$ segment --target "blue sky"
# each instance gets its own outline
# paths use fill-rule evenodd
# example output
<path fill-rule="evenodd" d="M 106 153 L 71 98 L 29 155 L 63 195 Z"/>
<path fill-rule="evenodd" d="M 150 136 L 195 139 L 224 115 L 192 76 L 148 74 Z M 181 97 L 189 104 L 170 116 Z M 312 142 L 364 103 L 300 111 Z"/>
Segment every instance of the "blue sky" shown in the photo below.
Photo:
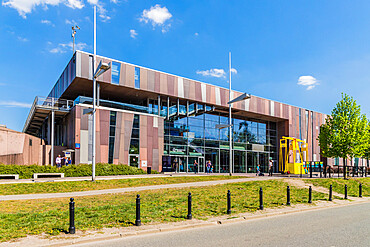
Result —
<path fill-rule="evenodd" d="M 10 128 L 21 131 L 35 96 L 46 96 L 60 75 L 72 55 L 71 40 L 71 26 L 76 24 L 81 27 L 76 36 L 77 47 L 82 50 L 93 52 L 93 3 L 98 5 L 97 54 L 186 77 L 227 87 L 228 52 L 232 51 L 232 63 L 237 73 L 233 74 L 232 89 L 329 114 L 343 92 L 353 96 L 362 107 L 363 113 L 370 115 L 370 107 L 368 103 L 370 87 L 370 1 L 299 1 L 262 1 L 226 1 L 193 1 L 73 0 L 3 0 L 0 9 L 0 124 L 5 124 Z"/>

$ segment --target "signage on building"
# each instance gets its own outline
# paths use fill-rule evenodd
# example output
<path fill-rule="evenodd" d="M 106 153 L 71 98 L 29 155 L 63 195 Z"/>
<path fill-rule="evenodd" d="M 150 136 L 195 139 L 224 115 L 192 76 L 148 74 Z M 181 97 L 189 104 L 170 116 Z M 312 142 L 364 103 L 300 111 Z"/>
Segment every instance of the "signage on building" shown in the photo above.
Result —
<path fill-rule="evenodd" d="M 147 161 L 146 160 L 142 160 L 141 163 L 141 167 L 147 167 Z"/>
<path fill-rule="evenodd" d="M 75 143 L 75 149 L 80 149 L 80 143 Z"/>
<path fill-rule="evenodd" d="M 264 145 L 256 144 L 252 144 L 252 150 L 255 151 L 264 151 Z"/>

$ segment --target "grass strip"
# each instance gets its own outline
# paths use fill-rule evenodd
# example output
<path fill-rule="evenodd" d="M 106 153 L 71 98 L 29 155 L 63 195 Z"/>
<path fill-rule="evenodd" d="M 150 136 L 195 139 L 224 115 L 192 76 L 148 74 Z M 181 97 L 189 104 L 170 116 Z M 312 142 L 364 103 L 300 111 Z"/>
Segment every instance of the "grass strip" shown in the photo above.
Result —
<path fill-rule="evenodd" d="M 150 224 L 166 222 L 184 221 L 187 214 L 187 193 L 192 192 L 193 218 L 204 220 L 210 217 L 226 215 L 226 199 L 227 189 L 231 191 L 232 214 L 257 211 L 259 206 L 259 188 L 263 186 L 264 198 L 264 208 L 283 207 L 286 202 L 286 188 L 288 184 L 280 180 L 269 180 L 265 181 L 257 181 L 191 188 L 187 189 L 167 189 L 152 191 L 141 191 L 141 219 L 143 224 Z M 0 241 L 5 241 L 29 235 L 45 233 L 55 236 L 61 232 L 66 232 L 68 228 L 68 197 L 56 199 L 0 202 Z M 77 230 L 95 230 L 105 227 L 120 227 L 131 226 L 135 220 L 135 203 L 136 193 L 126 193 L 122 194 L 112 194 L 97 196 L 76 197 L 76 212 L 75 217 Z M 308 203 L 308 190 L 291 186 L 291 204 Z M 319 192 L 313 192 L 313 200 L 327 200 L 327 195 Z"/>
<path fill-rule="evenodd" d="M 310 183 L 316 186 L 320 186 L 322 187 L 329 188 L 332 183 L 333 189 L 333 191 L 344 195 L 345 185 L 347 185 L 347 188 L 348 196 L 358 197 L 359 195 L 359 185 L 361 182 L 362 186 L 362 192 L 363 196 L 370 196 L 370 178 L 366 177 L 367 178 L 350 178 L 346 180 L 342 178 L 337 178 L 315 179 L 311 179 L 303 180 L 307 183 Z"/>
<path fill-rule="evenodd" d="M 243 178 L 247 178 L 242 176 L 185 176 L 183 177 L 168 177 L 123 179 L 103 180 L 98 180 L 94 182 L 88 181 L 77 181 L 55 182 L 31 183 L 7 184 L 0 184 L 0 195 L 34 194 L 41 193 L 53 193 L 72 192 L 81 191 L 98 190 L 119 188 L 134 187 L 155 185 L 193 182 L 210 181 Z"/>

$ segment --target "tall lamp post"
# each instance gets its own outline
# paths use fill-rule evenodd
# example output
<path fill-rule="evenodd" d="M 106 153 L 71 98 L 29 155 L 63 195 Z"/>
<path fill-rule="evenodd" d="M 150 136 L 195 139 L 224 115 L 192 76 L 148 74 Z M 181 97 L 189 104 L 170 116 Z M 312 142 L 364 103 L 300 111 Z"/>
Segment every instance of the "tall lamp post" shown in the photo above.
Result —
<path fill-rule="evenodd" d="M 231 176 L 233 172 L 233 160 L 232 145 L 233 141 L 232 132 L 232 104 L 241 101 L 252 98 L 250 94 L 244 93 L 241 95 L 233 99 L 231 99 L 231 73 L 231 52 L 229 52 L 229 102 L 227 103 L 229 106 L 229 124 L 227 125 L 224 124 L 216 125 L 216 128 L 221 129 L 229 127 L 229 175 Z"/>
<path fill-rule="evenodd" d="M 93 124 L 92 143 L 92 181 L 95 181 L 95 175 L 96 155 L 96 90 L 96 84 L 97 84 L 96 80 L 99 76 L 105 72 L 110 69 L 111 64 L 103 63 L 101 60 L 93 75 L 93 108 L 92 113 L 93 121 L 92 126 Z M 96 6 L 94 6 L 94 48 L 93 65 L 95 68 L 96 60 Z"/>

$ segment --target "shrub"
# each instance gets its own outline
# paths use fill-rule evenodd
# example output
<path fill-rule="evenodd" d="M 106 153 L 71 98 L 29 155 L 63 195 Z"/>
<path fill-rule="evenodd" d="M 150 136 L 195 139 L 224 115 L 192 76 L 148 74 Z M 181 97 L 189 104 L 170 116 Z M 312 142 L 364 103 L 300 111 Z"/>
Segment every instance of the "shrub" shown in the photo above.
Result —
<path fill-rule="evenodd" d="M 64 166 L 60 169 L 56 168 L 56 166 L 44 165 L 8 165 L 0 164 L 0 174 L 19 174 L 20 179 L 32 178 L 34 173 L 64 173 L 65 177 L 75 177 L 92 176 L 92 164 L 80 164 L 76 165 Z M 147 173 L 144 170 L 126 165 L 120 164 L 119 165 L 102 163 L 96 163 L 96 176 L 122 175 L 132 175 L 143 174 Z M 152 173 L 159 173 L 156 171 L 152 170 Z"/>

